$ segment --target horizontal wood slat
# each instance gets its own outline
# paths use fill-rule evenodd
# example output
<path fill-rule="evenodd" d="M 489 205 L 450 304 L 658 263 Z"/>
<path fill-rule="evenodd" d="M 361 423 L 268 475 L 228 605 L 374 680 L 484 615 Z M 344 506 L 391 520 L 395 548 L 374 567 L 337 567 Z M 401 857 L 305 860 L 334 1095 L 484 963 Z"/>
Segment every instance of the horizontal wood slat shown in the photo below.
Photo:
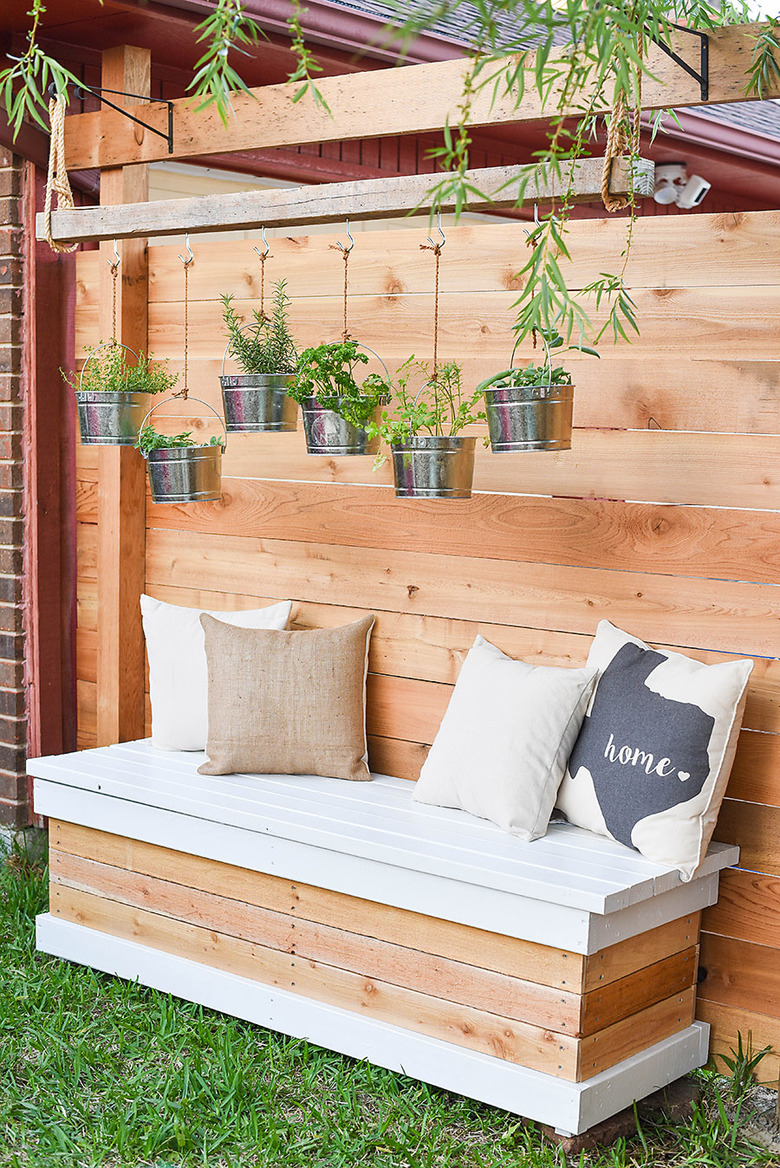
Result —
<path fill-rule="evenodd" d="M 780 807 L 768 807 L 761 804 L 739 801 L 727 797 L 722 806 L 714 838 L 740 846 L 740 868 L 773 876 L 780 876 Z"/>
<path fill-rule="evenodd" d="M 210 232 L 216 230 L 253 230 L 338 222 L 380 219 L 412 213 L 426 204 L 433 181 L 430 174 L 411 176 L 396 176 L 269 190 L 265 189 L 141 203 L 57 210 L 50 217 L 50 232 L 55 240 L 77 242 Z M 590 202 L 601 196 L 604 158 L 586 158 L 575 164 L 564 164 L 559 174 L 540 175 L 534 167 L 502 166 L 467 171 L 465 179 L 481 196 L 471 195 L 469 207 L 513 207 L 520 196 L 523 202 L 545 202 L 565 197 L 571 202 Z M 614 196 L 632 196 L 636 199 L 653 196 L 654 164 L 646 159 L 614 159 L 609 176 L 609 193 Z M 438 203 L 440 212 L 456 210 L 460 196 L 453 185 L 451 194 L 444 194 Z M 45 214 L 38 214 L 36 224 L 37 238 L 46 239 Z M 454 175 L 436 175 L 436 182 L 448 182 Z"/>
<path fill-rule="evenodd" d="M 738 1038 L 741 1033 L 744 1049 L 749 1035 L 754 1054 L 768 1044 L 772 1047 L 772 1052 L 761 1061 L 756 1072 L 756 1080 L 776 1089 L 780 1070 L 780 1021 L 777 1017 L 742 1008 L 737 1008 L 703 999 L 698 1000 L 696 1015 L 698 1019 L 711 1025 L 710 1061 L 722 1073 L 729 1073 L 725 1064 L 719 1056 L 724 1055 L 732 1058 L 738 1046 Z"/>
<path fill-rule="evenodd" d="M 227 126 L 223 126 L 213 106 L 201 111 L 188 97 L 174 101 L 174 136 L 172 153 L 164 137 L 145 131 L 107 107 L 95 113 L 72 115 L 66 119 L 66 164 L 69 170 L 111 166 L 317 142 L 333 142 L 440 130 L 455 118 L 461 103 L 468 60 L 455 60 L 327 77 L 317 82 L 328 108 L 324 109 L 308 97 L 294 104 L 290 84 L 278 84 L 232 95 L 232 110 Z M 709 35 L 710 102 L 745 101 L 745 63 L 751 56 L 755 25 L 714 29 Z M 651 43 L 646 49 L 649 71 L 643 85 L 643 108 L 697 105 L 701 102 L 700 85 Z M 512 93 L 497 92 L 489 82 L 473 96 L 468 123 L 473 126 L 538 119 L 547 113 L 532 85 L 527 86 L 519 107 Z M 167 105 L 150 103 L 129 110 L 166 135 L 168 127 Z M 699 66 L 697 51 L 681 33 L 673 33 L 671 43 L 682 56 Z M 780 94 L 780 88 L 769 82 L 764 93 L 766 99 Z M 599 102 L 593 112 L 609 109 Z"/>
<path fill-rule="evenodd" d="M 586 634 L 572 634 L 476 621 L 466 621 L 390 612 L 378 612 L 370 643 L 370 670 L 376 673 L 454 684 L 465 656 L 477 635 L 482 635 L 511 656 L 542 666 L 576 667 L 585 664 L 592 638 Z M 780 660 L 754 657 L 743 726 L 749 730 L 780 733 Z M 273 597 L 240 595 L 200 589 L 149 584 L 149 594 L 170 604 L 227 611 L 267 606 L 275 602 Z M 94 680 L 97 620 L 96 581 L 82 578 L 79 583 L 79 676 L 86 680 Z M 291 628 L 337 627 L 367 615 L 368 609 L 294 600 Z M 744 791 L 758 789 L 758 784 L 768 784 L 767 790 L 774 790 L 773 778 L 756 772 L 746 748 L 738 756 L 734 773 L 744 774 Z M 711 665 L 734 659 L 732 654 L 686 648 L 686 654 Z M 671 650 L 675 647 L 652 641 L 655 646 Z"/>
<path fill-rule="evenodd" d="M 513 977 L 523 976 L 546 986 L 581 993 L 587 959 L 579 954 L 505 936 L 325 890 L 296 881 L 292 882 L 164 848 L 55 820 L 50 826 L 52 846 L 58 855 L 53 866 L 56 871 L 60 854 L 81 857 L 221 895 L 253 905 L 263 905 L 280 912 L 295 910 L 296 916 L 312 922 L 327 923 L 393 944 L 411 946 L 453 961 L 474 965 Z M 689 932 L 663 925 L 664 932 L 655 929 L 638 951 L 646 965 L 661 954 L 680 951 L 690 945 Z M 600 953 L 598 966 L 606 965 L 608 983 L 636 969 L 627 950 L 629 941 Z"/>
<path fill-rule="evenodd" d="M 450 556 L 446 576 L 442 573 L 440 556 L 421 552 L 377 553 L 370 549 L 151 529 L 147 541 L 147 584 L 205 587 L 218 578 L 223 590 L 251 594 L 258 580 L 273 581 L 276 596 L 365 608 L 469 620 L 483 620 L 487 612 L 496 623 L 593 634 L 599 619 L 605 618 L 652 642 L 661 632 L 666 643 L 744 653 L 761 640 L 764 653 L 776 656 L 780 647 L 780 624 L 775 628 L 780 600 L 771 587 L 746 583 L 587 569 Z M 80 550 L 80 574 L 88 578 L 94 576 L 86 537 Z"/>
<path fill-rule="evenodd" d="M 723 937 L 710 933 L 704 933 L 701 942 L 701 969 L 707 973 L 699 987 L 700 998 L 748 1010 L 770 1014 L 775 1011 L 780 997 L 780 964 L 777 960 L 776 949 L 769 945 Z"/>
<path fill-rule="evenodd" d="M 718 903 L 705 911 L 703 925 L 706 931 L 725 936 L 748 941 L 759 941 L 780 950 L 780 878 L 753 872 L 730 869 L 721 874 Z"/>
<path fill-rule="evenodd" d="M 51 914 L 116 936 L 133 938 L 152 948 L 158 948 L 283 989 L 361 1013 L 514 1062 L 576 1082 L 579 1047 L 578 1039 L 460 1005 L 454 1007 L 441 1000 L 315 961 L 301 959 L 207 929 L 182 923 L 149 911 L 131 908 L 93 895 L 53 885 L 51 897 Z M 616 1039 L 607 1031 L 603 1049 L 595 1052 L 594 1063 L 611 1058 Z M 649 1008 L 662 1015 L 661 1030 L 670 1026 L 669 1009 Z M 587 1040 L 595 1051 L 596 1039 Z"/>

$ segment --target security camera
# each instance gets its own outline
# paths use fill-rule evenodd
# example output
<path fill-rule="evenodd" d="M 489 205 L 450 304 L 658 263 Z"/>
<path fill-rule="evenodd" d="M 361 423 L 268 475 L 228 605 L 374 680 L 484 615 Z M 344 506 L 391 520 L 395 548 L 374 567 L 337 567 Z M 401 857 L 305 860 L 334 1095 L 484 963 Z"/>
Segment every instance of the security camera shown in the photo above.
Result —
<path fill-rule="evenodd" d="M 700 176 L 694 175 L 689 178 L 686 165 L 683 161 L 657 164 L 655 168 L 655 182 L 653 198 L 660 205 L 676 205 L 684 209 L 690 209 L 699 205 L 711 187 L 710 183 Z"/>

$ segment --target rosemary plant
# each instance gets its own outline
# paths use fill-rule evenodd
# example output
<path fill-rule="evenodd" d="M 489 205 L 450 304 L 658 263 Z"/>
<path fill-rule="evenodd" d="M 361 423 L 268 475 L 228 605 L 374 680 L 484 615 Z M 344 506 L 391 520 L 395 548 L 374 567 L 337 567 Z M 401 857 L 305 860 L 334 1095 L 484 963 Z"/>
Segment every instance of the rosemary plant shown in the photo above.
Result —
<path fill-rule="evenodd" d="M 253 319 L 247 326 L 242 318 L 238 316 L 233 306 L 233 294 L 225 294 L 221 296 L 223 307 L 223 318 L 229 338 L 230 351 L 245 374 L 273 374 L 288 375 L 294 373 L 298 359 L 296 345 L 288 326 L 290 300 L 286 292 L 286 280 L 281 280 L 275 284 L 272 299 L 273 309 L 271 318 L 264 317 L 258 309 L 253 310 Z"/>

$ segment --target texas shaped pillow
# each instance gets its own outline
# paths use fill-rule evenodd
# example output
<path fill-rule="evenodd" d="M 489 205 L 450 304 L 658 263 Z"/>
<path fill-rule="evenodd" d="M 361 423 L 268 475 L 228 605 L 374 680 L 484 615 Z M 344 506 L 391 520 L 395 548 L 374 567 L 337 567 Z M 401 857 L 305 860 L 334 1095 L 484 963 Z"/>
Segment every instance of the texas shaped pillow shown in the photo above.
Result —
<path fill-rule="evenodd" d="M 678 868 L 684 881 L 690 880 L 709 846 L 733 762 L 753 661 L 739 660 L 707 665 L 670 650 L 657 650 L 603 621 L 599 625 L 587 660 L 600 674 L 558 793 L 557 805 L 571 822 L 631 846 L 656 863 Z"/>

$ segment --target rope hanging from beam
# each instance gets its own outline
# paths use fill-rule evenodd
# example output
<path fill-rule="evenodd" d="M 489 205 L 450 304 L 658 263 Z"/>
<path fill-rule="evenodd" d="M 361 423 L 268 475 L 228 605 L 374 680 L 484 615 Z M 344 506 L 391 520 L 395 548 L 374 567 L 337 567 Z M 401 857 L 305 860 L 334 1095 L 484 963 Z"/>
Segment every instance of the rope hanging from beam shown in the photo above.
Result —
<path fill-rule="evenodd" d="M 49 101 L 49 112 L 51 135 L 44 212 L 44 236 L 54 253 L 69 253 L 75 251 L 78 244 L 70 244 L 54 241 L 51 230 L 51 221 L 53 194 L 57 194 L 57 209 L 74 209 L 74 202 L 65 164 L 64 126 L 66 102 L 64 95 L 58 95 Z"/>
<path fill-rule="evenodd" d="M 614 194 L 610 191 L 612 166 L 615 159 L 629 153 L 632 162 L 639 154 L 641 125 L 642 95 L 642 75 L 640 70 L 637 82 L 636 104 L 630 116 L 624 93 L 618 95 L 610 115 L 601 184 L 601 196 L 604 207 L 608 212 L 613 213 L 624 209 L 634 203 L 635 198 L 632 181 L 631 189 L 625 194 Z M 644 54 L 644 38 L 640 37 L 637 49 L 640 62 Z M 631 116 L 631 129 L 630 134 L 626 126 Z"/>

